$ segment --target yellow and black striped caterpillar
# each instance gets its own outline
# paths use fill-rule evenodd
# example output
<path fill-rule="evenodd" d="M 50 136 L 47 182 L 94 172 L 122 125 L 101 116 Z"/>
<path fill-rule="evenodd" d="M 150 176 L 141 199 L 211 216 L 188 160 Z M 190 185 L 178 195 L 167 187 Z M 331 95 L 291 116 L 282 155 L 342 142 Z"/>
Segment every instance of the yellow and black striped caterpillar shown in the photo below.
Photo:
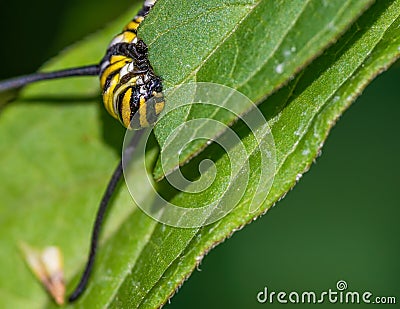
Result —
<path fill-rule="evenodd" d="M 105 55 L 98 64 L 46 73 L 37 73 L 14 78 L 0 82 L 0 92 L 9 89 L 18 88 L 27 84 L 39 81 L 66 77 L 95 75 L 99 76 L 103 102 L 108 113 L 118 120 L 128 129 L 141 129 L 154 123 L 164 107 L 164 101 L 162 81 L 160 77 L 156 75 L 149 61 L 147 45 L 137 36 L 138 27 L 155 4 L 157 0 L 146 0 L 138 14 L 125 27 L 122 32 L 115 36 L 109 45 Z M 85 269 L 78 285 L 68 298 L 70 302 L 74 301 L 82 294 L 86 287 L 93 267 L 98 241 L 100 228 L 110 199 L 123 173 L 122 168 L 122 161 L 120 161 L 111 178 L 101 201 L 93 228 L 90 250 Z M 140 136 L 138 131 L 127 150 L 131 154 L 135 148 Z"/>
<path fill-rule="evenodd" d="M 164 106 L 164 99 L 162 93 L 162 85 L 161 78 L 155 74 L 149 62 L 147 54 L 147 46 L 142 40 L 137 38 L 137 30 L 140 24 L 156 1 L 145 1 L 143 8 L 131 22 L 127 24 L 123 31 L 114 38 L 110 44 L 106 54 L 100 63 L 100 84 L 103 91 L 103 101 L 106 109 L 112 116 L 120 120 L 125 127 L 130 128 L 132 120 L 132 128 L 139 128 L 146 127 L 150 124 L 154 123 Z M 137 121 L 132 117 L 138 113 Z"/>

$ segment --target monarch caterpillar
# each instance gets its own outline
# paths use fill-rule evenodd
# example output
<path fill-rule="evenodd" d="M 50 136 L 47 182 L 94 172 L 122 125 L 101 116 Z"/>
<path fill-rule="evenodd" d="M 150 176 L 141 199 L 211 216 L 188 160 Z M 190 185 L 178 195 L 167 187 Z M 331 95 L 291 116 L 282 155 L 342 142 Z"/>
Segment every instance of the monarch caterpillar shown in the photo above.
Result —
<path fill-rule="evenodd" d="M 149 61 L 147 45 L 137 36 L 138 27 L 155 4 L 157 0 L 145 0 L 142 8 L 132 20 L 124 27 L 122 31 L 113 38 L 106 51 L 105 55 L 98 64 L 46 73 L 38 73 L 17 77 L 0 82 L 0 91 L 17 88 L 34 82 L 74 76 L 84 76 L 95 75 L 99 76 L 104 106 L 110 115 L 117 119 L 128 129 L 141 129 L 154 123 L 164 107 L 164 101 L 162 81 L 160 77 L 156 75 Z M 113 173 L 100 203 L 93 228 L 89 256 L 83 273 L 77 286 L 67 299 L 72 302 L 79 298 L 86 288 L 94 264 L 100 229 L 107 206 L 116 186 L 122 175 L 122 162 L 120 162 Z M 141 135 L 139 130 L 129 145 L 125 152 L 132 153 Z"/>

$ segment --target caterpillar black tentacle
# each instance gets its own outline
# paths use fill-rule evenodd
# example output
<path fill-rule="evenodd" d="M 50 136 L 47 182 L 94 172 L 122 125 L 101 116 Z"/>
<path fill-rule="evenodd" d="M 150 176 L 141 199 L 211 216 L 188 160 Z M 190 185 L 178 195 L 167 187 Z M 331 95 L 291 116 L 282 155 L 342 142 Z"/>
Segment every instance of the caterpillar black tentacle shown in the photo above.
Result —
<path fill-rule="evenodd" d="M 14 78 L 0 82 L 0 91 L 17 88 L 38 81 L 67 77 L 97 75 L 99 76 L 104 106 L 110 115 L 117 119 L 128 129 L 141 129 L 154 123 L 164 107 L 164 101 L 162 79 L 156 75 L 149 61 L 147 44 L 137 37 L 138 27 L 158 0 L 145 0 L 142 8 L 133 19 L 123 28 L 122 32 L 115 36 L 107 48 L 106 54 L 98 64 L 46 73 L 38 73 Z M 100 230 L 109 201 L 122 175 L 122 160 L 113 173 L 100 204 L 93 229 L 89 255 L 85 269 L 77 286 L 68 298 L 71 303 L 80 297 L 86 288 L 94 263 Z M 126 151 L 133 152 L 141 135 L 139 131 L 134 137 Z"/>
<path fill-rule="evenodd" d="M 45 73 L 36 73 L 13 78 L 0 82 L 0 92 L 11 89 L 15 89 L 31 83 L 41 81 L 68 77 L 81 76 L 99 75 L 100 71 L 100 66 L 96 64 L 92 65 L 58 71 Z"/>
<path fill-rule="evenodd" d="M 71 294 L 69 295 L 68 300 L 69 302 L 73 302 L 80 297 L 85 290 L 94 265 L 100 232 L 104 216 L 107 210 L 108 203 L 112 196 L 123 173 L 122 160 L 120 160 L 111 177 L 99 206 L 96 216 L 95 223 L 93 227 L 90 248 L 88 258 L 83 272 L 79 282 Z M 135 150 L 142 134 L 142 131 L 138 131 L 133 137 L 128 146 L 124 151 L 123 157 L 127 158 L 131 158 Z"/>

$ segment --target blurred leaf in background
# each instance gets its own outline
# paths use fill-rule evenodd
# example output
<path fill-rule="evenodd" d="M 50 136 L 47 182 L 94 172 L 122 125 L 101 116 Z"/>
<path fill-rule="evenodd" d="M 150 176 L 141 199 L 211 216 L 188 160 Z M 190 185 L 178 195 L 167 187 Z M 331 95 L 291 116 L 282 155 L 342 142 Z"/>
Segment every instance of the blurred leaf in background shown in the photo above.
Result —
<path fill-rule="evenodd" d="M 0 27 L 2 31 L 2 47 L 0 51 L 0 59 L 8 59 L 2 62 L 2 67 L 0 71 L 0 79 L 31 73 L 35 71 L 45 62 L 59 53 L 62 49 L 93 32 L 97 31 L 114 20 L 133 5 L 131 0 L 116 0 L 112 2 L 89 0 L 82 1 L 76 0 L 54 2 L 49 0 L 37 0 L 33 6 L 31 1 L 22 0 L 17 2 L 9 1 L 0 12 Z"/>

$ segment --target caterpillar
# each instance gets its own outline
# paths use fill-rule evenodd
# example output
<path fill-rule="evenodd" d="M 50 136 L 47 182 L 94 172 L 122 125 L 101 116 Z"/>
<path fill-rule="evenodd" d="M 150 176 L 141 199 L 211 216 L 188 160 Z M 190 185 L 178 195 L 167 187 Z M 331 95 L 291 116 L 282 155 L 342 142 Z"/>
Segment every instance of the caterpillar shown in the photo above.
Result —
<path fill-rule="evenodd" d="M 143 8 L 125 27 L 122 32 L 115 37 L 111 42 L 104 57 L 100 63 L 100 85 L 103 91 L 103 101 L 106 109 L 114 118 L 119 119 L 125 127 L 136 129 L 146 127 L 154 123 L 164 106 L 164 99 L 162 93 L 162 85 L 161 78 L 155 74 L 149 62 L 147 55 L 147 46 L 142 40 L 137 38 L 137 29 L 156 1 L 145 1 Z M 139 112 L 138 118 L 133 118 Z"/>
<path fill-rule="evenodd" d="M 157 0 L 145 0 L 141 9 L 131 21 L 123 28 L 122 32 L 116 35 L 111 41 L 104 56 L 98 64 L 45 73 L 37 73 L 13 78 L 0 82 L 0 92 L 11 89 L 19 88 L 27 84 L 40 81 L 76 76 L 87 76 L 94 75 L 99 77 L 103 101 L 105 108 L 109 114 L 121 122 L 123 126 L 129 129 L 142 129 L 154 123 L 164 107 L 164 101 L 162 79 L 154 71 L 148 58 L 148 47 L 138 36 L 137 32 L 139 26 L 155 4 Z M 73 302 L 81 296 L 88 284 L 89 278 L 94 264 L 98 242 L 99 233 L 109 201 L 123 173 L 122 168 L 122 161 L 120 161 L 113 173 L 100 203 L 93 228 L 89 254 L 84 271 L 77 286 L 68 298 L 69 302 Z M 124 151 L 132 154 L 140 137 L 139 130 L 132 140 L 130 146 Z"/>

